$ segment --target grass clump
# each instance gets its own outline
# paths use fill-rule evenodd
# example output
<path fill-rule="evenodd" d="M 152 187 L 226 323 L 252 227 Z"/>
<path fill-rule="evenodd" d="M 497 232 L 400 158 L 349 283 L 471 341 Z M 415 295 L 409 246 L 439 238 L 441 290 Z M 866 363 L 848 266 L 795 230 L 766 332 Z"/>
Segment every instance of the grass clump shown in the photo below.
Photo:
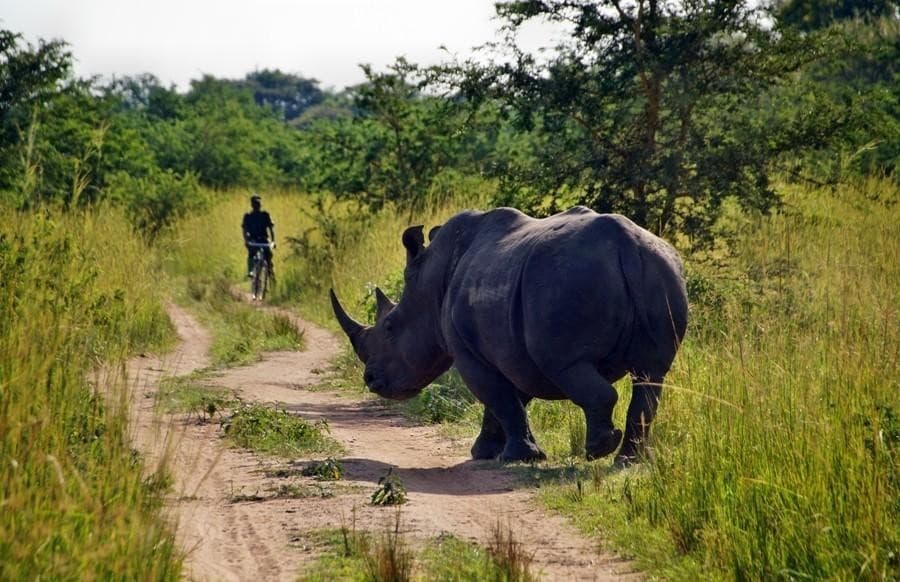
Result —
<path fill-rule="evenodd" d="M 495 569 L 499 575 L 496 579 L 506 582 L 531 582 L 537 579 L 531 572 L 532 556 L 525 552 L 520 542 L 516 540 L 511 527 L 498 521 L 491 529 L 491 536 L 487 545 L 487 554 Z"/>
<path fill-rule="evenodd" d="M 373 505 L 385 506 L 390 505 L 400 505 L 406 503 L 407 499 L 407 494 L 404 486 L 399 476 L 393 474 L 393 468 L 389 468 L 387 474 L 379 479 L 377 488 L 372 494 L 369 502 Z"/>
<path fill-rule="evenodd" d="M 185 412 L 204 421 L 213 419 L 217 415 L 221 415 L 227 410 L 233 407 L 237 403 L 230 391 L 221 387 L 211 386 L 203 382 L 210 376 L 210 370 L 201 370 L 185 376 L 165 378 L 161 381 L 157 395 L 158 406 L 166 413 Z"/>
<path fill-rule="evenodd" d="M 173 342 L 173 330 L 161 306 L 157 282 L 159 277 L 147 247 L 133 235 L 123 215 L 105 207 L 86 213 L 19 212 L 0 207 L 0 212 L 9 219 L 0 222 L 0 580 L 61 579 L 179 579 L 181 561 L 172 532 L 159 513 L 168 481 L 164 468 L 148 472 L 128 440 L 128 383 L 123 373 L 93 374 L 102 361 L 115 371 L 130 352 L 163 349 Z"/>
<path fill-rule="evenodd" d="M 379 535 L 357 530 L 354 524 L 334 530 L 323 530 L 313 534 L 314 541 L 326 550 L 303 575 L 303 579 L 309 581 L 420 581 L 447 580 L 481 582 L 520 582 L 536 580 L 528 566 L 522 567 L 527 561 L 527 557 L 516 554 L 514 563 L 518 569 L 511 569 L 499 556 L 510 539 L 502 533 L 503 541 L 493 550 L 462 540 L 450 534 L 443 534 L 426 542 L 419 550 L 414 550 L 402 533 L 399 513 L 394 522 Z M 515 551 L 520 553 L 520 547 L 513 541 Z"/>
<path fill-rule="evenodd" d="M 303 454 L 336 452 L 340 450 L 340 445 L 329 436 L 327 424 L 323 422 L 313 424 L 284 410 L 262 404 L 255 403 L 239 405 L 222 424 L 226 434 L 236 445 L 260 452 L 286 457 Z"/>

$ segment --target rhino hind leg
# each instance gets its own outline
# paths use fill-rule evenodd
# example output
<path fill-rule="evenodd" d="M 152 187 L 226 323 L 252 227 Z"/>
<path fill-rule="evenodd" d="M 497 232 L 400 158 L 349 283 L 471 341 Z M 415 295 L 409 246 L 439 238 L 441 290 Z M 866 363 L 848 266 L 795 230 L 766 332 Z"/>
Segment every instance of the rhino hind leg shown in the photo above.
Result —
<path fill-rule="evenodd" d="M 646 442 L 649 432 L 651 423 L 655 417 L 662 391 L 662 377 L 646 377 L 642 378 L 636 376 L 633 380 L 632 398 L 627 413 L 625 434 L 622 446 L 614 461 L 616 465 L 622 467 L 637 463 L 646 453 Z"/>
<path fill-rule="evenodd" d="M 593 364 L 586 362 L 579 362 L 556 374 L 547 374 L 557 385 L 563 393 L 583 410 L 586 418 L 587 432 L 585 446 L 586 455 L 589 460 L 608 456 L 618 448 L 622 438 L 622 431 L 616 428 L 612 421 L 612 413 L 618 398 L 616 390 L 598 371 Z"/>

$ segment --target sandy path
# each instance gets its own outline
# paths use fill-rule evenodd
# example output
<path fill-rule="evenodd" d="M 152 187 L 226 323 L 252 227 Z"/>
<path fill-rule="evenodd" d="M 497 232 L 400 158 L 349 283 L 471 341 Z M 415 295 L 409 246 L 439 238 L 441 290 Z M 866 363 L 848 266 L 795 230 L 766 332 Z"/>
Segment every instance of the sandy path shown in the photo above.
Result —
<path fill-rule="evenodd" d="M 595 545 L 581 538 L 565 520 L 538 507 L 530 490 L 516 487 L 512 476 L 492 462 L 472 462 L 438 434 L 434 427 L 417 426 L 373 400 L 304 389 L 321 382 L 320 374 L 340 348 L 340 343 L 329 333 L 293 317 L 305 331 L 308 349 L 303 352 L 275 352 L 253 365 L 224 371 L 211 381 L 232 390 L 242 399 L 276 403 L 308 419 L 327 418 L 332 434 L 349 452 L 341 459 L 347 473 L 336 497 L 278 498 L 272 492 L 287 480 L 265 475 L 264 470 L 277 462 L 224 446 L 218 424 L 176 423 L 173 459 L 178 493 L 179 539 L 189 553 L 186 572 L 192 580 L 295 580 L 302 571 L 302 564 L 317 553 L 308 533 L 323 527 L 336 527 L 354 520 L 360 529 L 381 529 L 394 519 L 395 509 L 368 506 L 367 500 L 378 480 L 392 466 L 409 492 L 409 502 L 402 507 L 402 526 L 412 540 L 422 540 L 445 532 L 484 544 L 497 520 L 509 525 L 534 559 L 534 569 L 549 580 L 598 580 L 635 577 L 627 563 L 599 552 Z M 163 369 L 183 374 L 208 364 L 205 355 L 210 339 L 189 315 L 172 305 L 169 312 L 184 342 L 166 362 L 138 359 L 142 390 L 150 394 Z M 147 419 L 144 401 L 137 439 L 150 452 L 166 441 Z M 261 496 L 262 501 L 234 502 L 235 496 Z"/>

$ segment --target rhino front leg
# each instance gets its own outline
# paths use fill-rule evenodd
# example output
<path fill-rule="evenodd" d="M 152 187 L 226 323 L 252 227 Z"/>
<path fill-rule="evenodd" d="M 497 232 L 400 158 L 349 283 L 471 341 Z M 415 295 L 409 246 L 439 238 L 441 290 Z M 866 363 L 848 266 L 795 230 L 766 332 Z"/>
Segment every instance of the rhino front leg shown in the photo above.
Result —
<path fill-rule="evenodd" d="M 487 407 L 485 407 L 483 417 L 481 430 L 471 450 L 472 459 L 493 459 L 498 457 L 502 453 L 506 443 L 506 437 L 503 429 L 500 423 Z M 523 393 L 519 392 L 519 398 L 525 408 L 532 397 Z M 527 438 L 537 447 L 533 436 L 526 422 L 527 434 Z"/>
<path fill-rule="evenodd" d="M 500 460 L 505 462 L 542 460 L 547 457 L 537 446 L 528 427 L 525 406 L 517 388 L 499 372 L 473 359 L 461 358 L 458 353 L 455 358 L 455 366 L 473 393 L 486 407 L 481 433 L 471 453 L 487 455 L 498 443 L 496 424 L 500 427 L 504 436 L 503 446 L 499 453 Z M 483 448 L 480 443 L 484 434 Z M 489 458 L 483 456 L 474 458 Z M 485 436 L 485 427 L 488 432 Z"/>
<path fill-rule="evenodd" d="M 583 409 L 586 418 L 587 432 L 585 446 L 587 459 L 593 459 L 606 456 L 617 450 L 622 438 L 622 431 L 613 426 L 612 415 L 618 396 L 615 389 L 597 370 L 591 363 L 579 362 L 558 373 L 547 374 L 572 401 Z"/>

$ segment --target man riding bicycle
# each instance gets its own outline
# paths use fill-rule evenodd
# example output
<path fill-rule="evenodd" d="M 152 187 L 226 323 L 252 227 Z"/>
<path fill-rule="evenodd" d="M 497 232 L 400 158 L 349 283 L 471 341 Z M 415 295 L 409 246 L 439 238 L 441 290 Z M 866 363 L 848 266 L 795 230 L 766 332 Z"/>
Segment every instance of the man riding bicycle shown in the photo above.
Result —
<path fill-rule="evenodd" d="M 250 199 L 252 211 L 244 214 L 242 224 L 242 231 L 245 244 L 248 252 L 247 265 L 248 278 L 253 276 L 253 260 L 257 248 L 250 244 L 269 244 L 271 234 L 271 246 L 274 247 L 274 225 L 268 212 L 261 210 L 261 199 L 259 195 L 253 194 Z M 270 246 L 263 249 L 271 273 L 273 272 L 272 253 Z"/>

